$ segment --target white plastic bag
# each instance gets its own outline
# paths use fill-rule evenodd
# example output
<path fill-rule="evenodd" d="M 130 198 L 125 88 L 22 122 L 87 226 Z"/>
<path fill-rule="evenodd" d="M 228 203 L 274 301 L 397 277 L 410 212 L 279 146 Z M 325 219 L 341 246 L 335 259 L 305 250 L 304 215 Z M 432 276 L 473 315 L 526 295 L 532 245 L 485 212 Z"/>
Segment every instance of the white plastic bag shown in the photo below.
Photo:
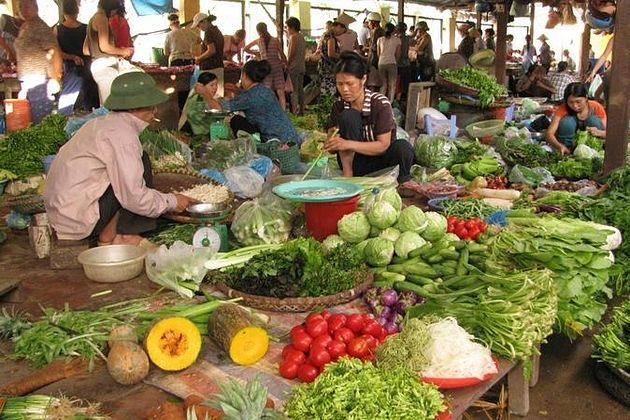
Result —
<path fill-rule="evenodd" d="M 238 198 L 255 198 L 261 194 L 263 185 L 265 181 L 263 177 L 247 165 L 241 165 L 226 169 L 223 174 L 227 179 L 227 186 Z"/>
<path fill-rule="evenodd" d="M 199 290 L 199 286 L 206 274 L 207 270 L 204 265 L 212 256 L 212 251 L 208 248 L 196 248 L 181 241 L 177 241 L 169 248 L 165 245 L 160 246 L 156 251 L 147 254 L 145 261 L 145 267 L 148 278 L 152 281 L 166 288 L 174 291 L 183 297 L 192 298 L 195 292 Z"/>
<path fill-rule="evenodd" d="M 264 244 L 279 244 L 284 243 L 288 240 L 292 227 L 292 221 L 294 214 L 294 208 L 292 204 L 276 196 L 270 191 L 266 191 L 262 196 L 254 200 L 248 201 L 242 204 L 235 212 L 231 228 L 237 240 L 245 246 Z"/>

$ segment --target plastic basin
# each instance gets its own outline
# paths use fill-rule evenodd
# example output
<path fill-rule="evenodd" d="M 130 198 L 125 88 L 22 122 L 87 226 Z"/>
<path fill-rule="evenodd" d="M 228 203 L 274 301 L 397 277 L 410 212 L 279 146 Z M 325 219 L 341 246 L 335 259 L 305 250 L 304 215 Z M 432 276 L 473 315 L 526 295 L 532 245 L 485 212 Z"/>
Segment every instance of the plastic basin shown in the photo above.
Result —
<path fill-rule="evenodd" d="M 132 279 L 140 274 L 143 270 L 146 251 L 144 248 L 134 245 L 108 245 L 94 248 L 84 251 L 78 256 L 78 260 L 82 265 L 86 276 L 95 282 L 110 283 L 120 282 Z"/>
<path fill-rule="evenodd" d="M 305 211 L 306 226 L 308 230 L 315 239 L 322 241 L 327 237 L 338 232 L 337 227 L 337 222 L 345 215 L 356 211 L 360 197 L 360 194 L 353 197 L 339 201 L 329 202 L 310 202 L 304 203 Z"/>
<path fill-rule="evenodd" d="M 473 138 L 482 138 L 492 136 L 501 132 L 504 131 L 505 125 L 505 121 L 502 119 L 496 119 L 492 120 L 489 120 L 473 123 L 466 126 L 466 130 L 469 135 Z"/>

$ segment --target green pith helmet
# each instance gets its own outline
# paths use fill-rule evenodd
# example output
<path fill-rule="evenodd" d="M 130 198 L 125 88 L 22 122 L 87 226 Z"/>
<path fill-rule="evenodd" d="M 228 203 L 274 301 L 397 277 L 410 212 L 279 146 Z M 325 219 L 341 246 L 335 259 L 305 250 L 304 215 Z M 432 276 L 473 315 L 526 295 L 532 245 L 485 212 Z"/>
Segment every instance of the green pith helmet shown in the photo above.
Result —
<path fill-rule="evenodd" d="M 119 75 L 112 83 L 111 92 L 103 105 L 110 110 L 128 110 L 148 107 L 160 104 L 168 100 L 169 96 L 156 87 L 156 83 L 152 77 L 144 72 L 136 71 Z"/>

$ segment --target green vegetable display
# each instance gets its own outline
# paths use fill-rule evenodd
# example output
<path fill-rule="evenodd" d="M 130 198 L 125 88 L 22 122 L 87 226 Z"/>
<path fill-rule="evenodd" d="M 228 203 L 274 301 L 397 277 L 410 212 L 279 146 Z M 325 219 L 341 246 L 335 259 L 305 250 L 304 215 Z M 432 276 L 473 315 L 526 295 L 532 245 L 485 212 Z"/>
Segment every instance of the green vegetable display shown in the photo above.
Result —
<path fill-rule="evenodd" d="M 453 163 L 458 151 L 454 142 L 448 138 L 440 136 L 433 136 L 421 135 L 416 139 L 414 148 L 416 158 L 419 164 L 430 169 L 438 169 L 450 167 Z"/>
<path fill-rule="evenodd" d="M 393 369 L 402 366 L 414 372 L 422 372 L 425 368 L 429 366 L 429 361 L 422 350 L 427 347 L 431 340 L 431 336 L 427 326 L 430 324 L 416 317 L 405 322 L 404 327 L 400 333 L 394 336 L 390 337 L 376 349 L 376 356 L 378 367 L 385 369 Z"/>
<path fill-rule="evenodd" d="M 493 103 L 498 98 L 507 94 L 506 87 L 500 84 L 486 72 L 467 66 L 456 70 L 446 69 L 441 70 L 439 74 L 445 79 L 463 86 L 474 89 L 479 91 L 479 99 L 482 109 Z"/>
<path fill-rule="evenodd" d="M 7 180 L 13 180 L 17 178 L 17 175 L 10 171 L 4 169 L 0 169 L 0 182 Z"/>
<path fill-rule="evenodd" d="M 549 166 L 549 169 L 554 176 L 573 180 L 586 179 L 592 179 L 601 173 L 603 166 L 603 161 L 601 158 L 587 159 L 580 159 L 571 156 L 564 158 L 558 162 Z"/>
<path fill-rule="evenodd" d="M 43 167 L 42 158 L 48 155 L 56 154 L 59 148 L 66 142 L 67 138 L 64 129 L 67 118 L 61 115 L 49 115 L 43 119 L 41 123 L 24 129 L 9 133 L 4 139 L 0 140 L 0 168 L 13 172 L 18 178 L 22 178 L 43 173 Z"/>
<path fill-rule="evenodd" d="M 542 183 L 553 181 L 553 177 L 547 169 L 541 167 L 531 168 L 516 164 L 510 171 L 508 178 L 511 184 L 524 184 L 532 187 L 536 187 Z"/>
<path fill-rule="evenodd" d="M 400 215 L 395 227 L 402 232 L 410 231 L 421 234 L 426 228 L 428 223 L 427 218 L 424 212 L 419 208 L 415 206 L 409 206 L 401 211 Z"/>
<path fill-rule="evenodd" d="M 482 199 L 468 198 L 470 199 L 454 200 L 445 200 L 441 203 L 443 212 L 446 216 L 454 216 L 460 219 L 464 219 L 464 220 L 476 218 L 484 219 L 497 211 L 497 209 L 487 204 Z"/>
<path fill-rule="evenodd" d="M 368 264 L 375 267 L 382 267 L 386 266 L 391 262 L 394 252 L 394 244 L 393 242 L 381 237 L 378 237 L 369 239 L 363 251 L 363 256 Z"/>
<path fill-rule="evenodd" d="M 590 132 L 581 130 L 576 132 L 573 142 L 573 146 L 575 147 L 583 144 L 597 151 L 603 151 L 603 143 L 602 139 L 592 135 Z"/>
<path fill-rule="evenodd" d="M 436 241 L 442 238 L 447 232 L 447 219 L 439 213 L 435 212 L 426 212 L 425 214 L 427 221 L 427 225 L 425 229 L 421 235 L 425 240 L 432 241 Z"/>
<path fill-rule="evenodd" d="M 393 227 L 391 227 L 384 229 L 379 235 L 380 237 L 388 240 L 392 242 L 396 242 L 399 238 L 401 236 L 401 232 L 397 229 Z"/>
<path fill-rule="evenodd" d="M 630 299 L 626 299 L 625 302 L 614 309 L 610 322 L 604 326 L 600 332 L 593 336 L 593 352 L 592 357 L 609 365 L 610 367 L 630 371 Z"/>
<path fill-rule="evenodd" d="M 488 150 L 488 146 L 485 145 L 476 140 L 470 140 L 466 139 L 460 140 L 456 139 L 455 144 L 457 148 L 457 152 L 453 159 L 453 164 L 461 164 L 477 160 L 484 156 Z"/>
<path fill-rule="evenodd" d="M 147 238 L 157 245 L 165 245 L 170 246 L 177 241 L 181 241 L 192 245 L 192 240 L 195 233 L 199 228 L 199 225 L 191 224 L 178 224 L 170 224 L 163 229 L 156 232 Z"/>
<path fill-rule="evenodd" d="M 363 211 L 356 211 L 355 212 L 345 215 L 339 220 L 337 225 L 339 234 L 344 241 L 351 243 L 358 243 L 366 239 L 370 234 L 371 226 L 367 217 Z"/>
<path fill-rule="evenodd" d="M 402 258 L 407 258 L 409 253 L 410 252 L 424 245 L 426 242 L 420 235 L 414 232 L 408 231 L 402 233 L 396 240 L 394 246 L 395 251 L 396 255 Z"/>
<path fill-rule="evenodd" d="M 435 418 L 437 414 L 445 409 L 443 397 L 436 387 L 419 381 L 416 373 L 403 368 L 381 369 L 370 363 L 364 363 L 356 359 L 342 358 L 337 362 L 328 364 L 323 372 L 313 383 L 296 386 L 291 396 L 284 406 L 284 412 L 289 418 L 304 419 L 336 420 L 341 419 L 356 420 L 375 419 L 373 420 L 402 419 L 429 420 Z"/>
<path fill-rule="evenodd" d="M 245 202 L 239 206 L 235 212 L 231 226 L 231 230 L 238 242 L 248 246 L 264 244 L 280 244 L 285 243 L 288 239 L 293 226 L 293 213 L 294 209 L 290 203 L 279 198 L 271 193 L 265 193 L 257 199 Z"/>
<path fill-rule="evenodd" d="M 470 181 L 479 176 L 491 176 L 503 174 L 504 170 L 498 161 L 489 155 L 485 155 L 476 160 L 460 164 L 453 165 L 451 168 L 451 173 L 464 183 Z"/>
<path fill-rule="evenodd" d="M 393 205 L 386 201 L 376 201 L 369 209 L 367 213 L 368 220 L 371 225 L 380 229 L 385 229 L 390 227 L 398 220 L 399 212 Z"/>
<path fill-rule="evenodd" d="M 540 144 L 527 142 L 518 138 L 516 139 L 508 139 L 503 136 L 496 136 L 493 140 L 492 144 L 495 149 L 501 156 L 507 165 L 512 166 L 519 165 L 529 167 L 535 167 L 546 166 L 557 162 L 562 157 L 558 153 L 546 151 Z"/>

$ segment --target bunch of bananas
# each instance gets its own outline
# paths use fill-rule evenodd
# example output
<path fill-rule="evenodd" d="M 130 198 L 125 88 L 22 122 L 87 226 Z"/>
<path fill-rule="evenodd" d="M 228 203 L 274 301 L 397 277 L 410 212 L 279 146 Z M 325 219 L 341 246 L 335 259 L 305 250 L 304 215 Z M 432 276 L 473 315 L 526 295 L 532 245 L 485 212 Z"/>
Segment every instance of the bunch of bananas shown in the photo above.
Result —
<path fill-rule="evenodd" d="M 502 174 L 504 170 L 500 163 L 492 157 L 487 155 L 485 155 L 477 160 L 470 162 L 454 165 L 451 169 L 451 173 L 459 180 L 469 182 L 479 176 L 483 177 L 488 176 L 493 176 Z"/>

